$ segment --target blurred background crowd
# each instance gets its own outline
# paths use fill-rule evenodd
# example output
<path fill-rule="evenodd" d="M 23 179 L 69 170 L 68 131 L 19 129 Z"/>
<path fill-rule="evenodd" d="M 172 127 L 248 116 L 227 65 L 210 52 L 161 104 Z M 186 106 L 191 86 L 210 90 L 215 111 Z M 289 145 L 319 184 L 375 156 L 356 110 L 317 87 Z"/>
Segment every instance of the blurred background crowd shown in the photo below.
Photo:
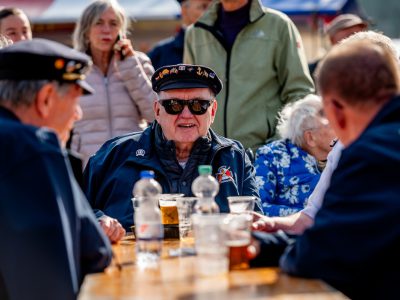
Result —
<path fill-rule="evenodd" d="M 370 22 L 370 29 L 380 31 L 395 40 L 396 44 L 400 44 L 396 39 L 400 38 L 400 20 L 397 15 L 400 8 L 400 2 L 396 0 L 387 0 L 383 6 L 380 1 L 368 0 L 331 0 L 327 1 L 315 0 L 304 1 L 300 0 L 261 0 L 264 6 L 276 9 L 284 12 L 293 20 L 299 30 L 302 37 L 307 58 L 310 62 L 323 54 L 330 46 L 329 40 L 325 35 L 324 28 L 335 16 L 345 13 L 353 13 Z M 176 34 L 180 28 L 181 9 L 178 1 L 172 0 L 119 0 L 120 5 L 124 8 L 132 23 L 129 36 L 134 42 L 134 48 L 146 53 L 159 41 L 165 38 Z M 32 24 L 33 36 L 51 39 L 72 46 L 72 33 L 79 17 L 83 10 L 92 1 L 88 0 L 38 0 L 34 1 L 16 0 L 1 0 L 0 7 L 19 7 L 26 13 Z"/>

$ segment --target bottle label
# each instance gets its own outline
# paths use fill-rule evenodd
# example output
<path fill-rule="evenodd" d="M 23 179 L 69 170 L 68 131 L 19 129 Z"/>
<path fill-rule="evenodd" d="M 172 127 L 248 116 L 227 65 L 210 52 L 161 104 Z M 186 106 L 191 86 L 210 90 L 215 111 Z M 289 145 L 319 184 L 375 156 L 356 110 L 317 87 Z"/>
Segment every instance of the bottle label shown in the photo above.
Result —
<path fill-rule="evenodd" d="M 161 224 L 157 223 L 143 223 L 141 224 L 137 224 L 136 230 L 136 235 L 138 239 L 144 239 L 148 240 L 157 239 L 162 239 L 163 237 L 163 227 Z"/>

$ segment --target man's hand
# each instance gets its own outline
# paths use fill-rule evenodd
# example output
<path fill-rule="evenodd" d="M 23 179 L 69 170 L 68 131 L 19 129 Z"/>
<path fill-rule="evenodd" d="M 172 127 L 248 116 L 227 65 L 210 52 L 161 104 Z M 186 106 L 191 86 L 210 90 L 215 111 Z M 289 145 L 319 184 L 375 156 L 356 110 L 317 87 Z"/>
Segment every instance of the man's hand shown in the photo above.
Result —
<path fill-rule="evenodd" d="M 256 231 L 272 232 L 276 232 L 274 219 L 260 214 L 256 212 L 252 212 L 253 220 L 252 229 Z"/>
<path fill-rule="evenodd" d="M 119 222 L 115 219 L 105 215 L 98 219 L 99 223 L 102 228 L 104 232 L 108 237 L 112 243 L 116 243 L 123 238 L 126 232 L 125 230 Z"/>

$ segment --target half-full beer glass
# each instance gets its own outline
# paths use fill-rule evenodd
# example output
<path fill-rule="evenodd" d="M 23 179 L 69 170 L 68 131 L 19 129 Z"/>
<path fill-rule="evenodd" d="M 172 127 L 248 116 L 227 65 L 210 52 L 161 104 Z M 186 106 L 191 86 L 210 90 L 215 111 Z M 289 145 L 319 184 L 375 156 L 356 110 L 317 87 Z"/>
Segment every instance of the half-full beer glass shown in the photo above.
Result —
<path fill-rule="evenodd" d="M 182 198 L 183 194 L 161 194 L 159 197 L 159 203 L 161 214 L 162 224 L 165 225 L 178 225 L 179 223 L 178 213 L 177 209 L 176 198 L 181 196 Z"/>
<path fill-rule="evenodd" d="M 225 218 L 224 223 L 224 228 L 226 232 L 226 245 L 228 246 L 229 258 L 229 270 L 241 270 L 249 268 L 249 259 L 247 249 L 250 244 L 251 240 L 251 227 L 252 219 L 251 215 L 247 214 L 230 214 Z"/>

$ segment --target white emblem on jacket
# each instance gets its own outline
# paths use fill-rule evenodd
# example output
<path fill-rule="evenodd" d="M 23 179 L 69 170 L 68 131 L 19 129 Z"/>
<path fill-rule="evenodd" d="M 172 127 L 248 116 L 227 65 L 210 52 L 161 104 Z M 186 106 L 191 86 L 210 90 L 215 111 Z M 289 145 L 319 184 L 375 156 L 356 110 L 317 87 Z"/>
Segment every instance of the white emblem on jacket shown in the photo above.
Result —
<path fill-rule="evenodd" d="M 139 149 L 137 150 L 136 151 L 136 156 L 144 156 L 145 154 L 145 150 L 143 149 Z"/>

